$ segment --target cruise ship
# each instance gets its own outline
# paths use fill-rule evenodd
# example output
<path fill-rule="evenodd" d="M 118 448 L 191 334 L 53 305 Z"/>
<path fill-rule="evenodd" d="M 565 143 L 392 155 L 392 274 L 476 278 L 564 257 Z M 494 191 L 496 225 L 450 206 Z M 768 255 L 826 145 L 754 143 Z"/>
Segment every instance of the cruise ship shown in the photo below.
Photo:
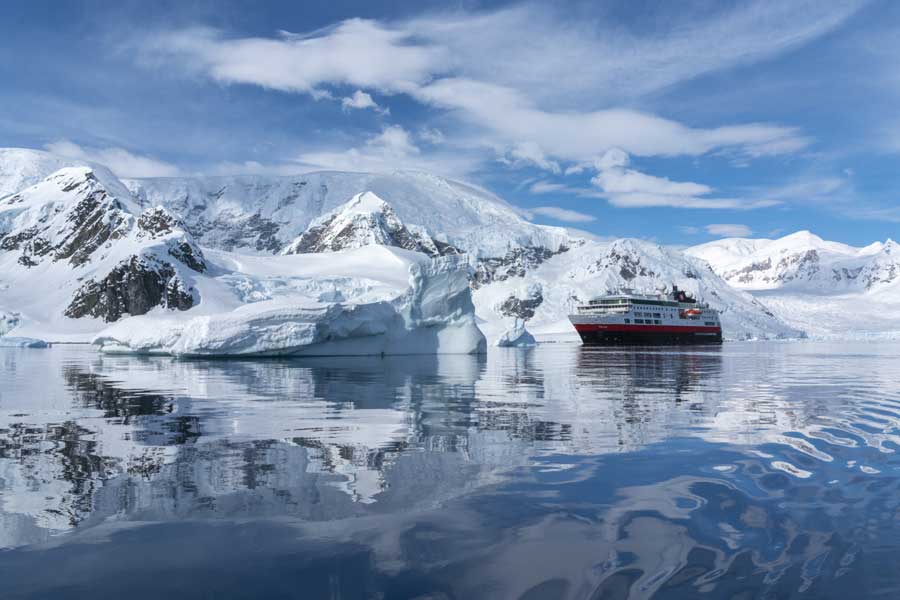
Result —
<path fill-rule="evenodd" d="M 585 345 L 648 345 L 671 344 L 721 344 L 722 332 L 718 312 L 705 304 L 699 303 L 684 291 L 673 286 L 672 292 L 666 295 L 650 295 L 634 293 L 630 290 L 593 299 L 586 304 L 577 307 L 576 314 L 568 316 Z"/>

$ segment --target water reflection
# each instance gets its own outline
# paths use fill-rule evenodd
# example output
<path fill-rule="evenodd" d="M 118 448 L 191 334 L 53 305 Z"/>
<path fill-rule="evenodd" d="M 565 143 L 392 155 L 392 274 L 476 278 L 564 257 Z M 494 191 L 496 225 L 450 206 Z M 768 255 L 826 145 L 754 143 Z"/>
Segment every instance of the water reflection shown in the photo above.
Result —
<path fill-rule="evenodd" d="M 718 597 L 842 596 L 864 589 L 890 596 L 900 583 L 895 571 L 900 425 L 900 381 L 897 347 L 865 348 L 865 354 L 816 344 L 746 344 L 685 351 L 621 351 L 566 346 L 498 351 L 484 357 L 309 359 L 298 361 L 181 361 L 100 355 L 74 348 L 0 352 L 0 547 L 0 594 L 113 595 L 128 581 L 146 581 L 138 596 L 157 597 L 176 585 L 234 596 L 330 597 L 535 598 Z M 48 562 L 66 567 L 37 578 Z M 186 567 L 191 577 L 171 576 Z"/>

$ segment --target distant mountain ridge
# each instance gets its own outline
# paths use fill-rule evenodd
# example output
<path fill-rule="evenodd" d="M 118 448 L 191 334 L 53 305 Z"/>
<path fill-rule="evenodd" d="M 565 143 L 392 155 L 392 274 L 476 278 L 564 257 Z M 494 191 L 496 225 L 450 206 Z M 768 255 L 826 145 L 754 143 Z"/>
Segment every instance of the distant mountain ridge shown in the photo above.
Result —
<path fill-rule="evenodd" d="M 900 339 L 900 246 L 890 239 L 863 247 L 855 247 L 825 240 L 807 231 L 801 231 L 775 240 L 734 238 L 720 240 L 686 249 L 687 254 L 707 261 L 718 274 L 733 287 L 749 291 L 784 321 L 817 337 L 840 338 L 881 338 Z"/>
<path fill-rule="evenodd" d="M 837 292 L 868 291 L 900 282 L 900 247 L 891 239 L 861 248 L 824 240 L 808 231 L 801 231 L 775 240 L 763 239 L 750 240 L 738 238 L 720 240 L 689 248 L 686 253 L 708 261 L 722 277 L 735 287 L 752 290 L 791 289 L 809 291 Z"/>

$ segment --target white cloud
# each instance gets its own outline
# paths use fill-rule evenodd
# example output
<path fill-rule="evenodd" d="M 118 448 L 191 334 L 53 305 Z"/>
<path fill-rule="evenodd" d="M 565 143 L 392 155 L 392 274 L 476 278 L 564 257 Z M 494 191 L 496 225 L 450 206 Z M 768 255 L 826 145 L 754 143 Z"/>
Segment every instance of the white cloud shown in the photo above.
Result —
<path fill-rule="evenodd" d="M 332 27 L 302 35 L 283 32 L 276 38 L 230 38 L 220 31 L 209 28 L 195 28 L 155 34 L 144 40 L 141 49 L 143 60 L 150 62 L 164 61 L 180 63 L 185 67 L 225 83 L 245 83 L 284 91 L 309 93 L 324 84 L 344 84 L 362 88 L 402 91 L 426 81 L 445 62 L 445 49 L 426 44 L 411 44 L 411 32 L 391 28 L 371 20 L 349 19 Z"/>
<path fill-rule="evenodd" d="M 599 189 L 598 195 L 606 199 L 614 206 L 632 208 L 657 207 L 669 207 L 705 209 L 751 209 L 771 206 L 779 202 L 770 199 L 753 201 L 737 198 L 728 198 L 708 197 L 715 190 L 701 183 L 673 181 L 667 178 L 650 175 L 628 167 L 629 156 L 616 148 L 602 155 L 594 164 L 598 172 L 590 182 Z"/>
<path fill-rule="evenodd" d="M 535 142 L 521 142 L 516 145 L 500 158 L 501 162 L 516 166 L 534 166 L 557 174 L 561 172 L 561 168 L 557 162 L 549 159 Z"/>
<path fill-rule="evenodd" d="M 546 194 L 572 191 L 569 187 L 563 184 L 545 181 L 541 180 L 533 183 L 529 188 L 529 192 L 536 194 Z"/>
<path fill-rule="evenodd" d="M 749 237 L 753 232 L 751 228 L 742 224 L 710 224 L 705 226 L 705 231 L 711 235 L 723 237 Z"/>
<path fill-rule="evenodd" d="M 653 19 L 645 19 L 641 28 L 620 22 L 600 3 L 592 3 L 592 16 L 551 3 L 523 3 L 493 12 L 436 14 L 418 18 L 401 25 L 436 46 L 446 48 L 457 75 L 524 91 L 535 102 L 561 111 L 576 110 L 585 105 L 614 105 L 647 95 L 701 75 L 770 58 L 804 44 L 839 27 L 860 8 L 867 0 L 837 0 L 828 3 L 815 0 L 763 0 L 740 3 L 725 9 L 705 5 L 694 11 L 684 3 L 659 3 L 654 9 Z"/>
<path fill-rule="evenodd" d="M 154 158 L 132 153 L 124 149 L 115 147 L 97 148 L 81 146 L 69 140 L 61 139 L 43 146 L 47 151 L 59 155 L 104 165 L 120 177 L 162 177 L 177 176 L 180 172 L 178 168 L 171 164 Z"/>
<path fill-rule="evenodd" d="M 410 133 L 399 125 L 390 125 L 358 146 L 347 149 L 314 151 L 302 153 L 294 161 L 305 170 L 314 169 L 339 170 L 370 172 L 387 172 L 399 169 L 413 169 L 429 171 L 442 174 L 460 176 L 470 173 L 475 167 L 476 161 L 470 157 L 452 153 L 439 153 L 423 154 L 420 148 L 414 144 Z"/>
<path fill-rule="evenodd" d="M 445 142 L 446 138 L 443 132 L 436 128 L 423 127 L 419 130 L 418 135 L 419 139 L 431 145 L 439 145 Z"/>
<path fill-rule="evenodd" d="M 594 216 L 576 211 L 552 206 L 541 206 L 529 210 L 530 212 L 559 221 L 577 223 L 590 222 L 596 220 Z"/>
<path fill-rule="evenodd" d="M 207 27 L 152 34 L 139 45 L 143 60 L 158 64 L 176 64 L 220 82 L 250 84 L 291 92 L 328 95 L 327 87 L 351 85 L 359 90 L 341 103 L 349 108 L 373 108 L 362 95 L 373 89 L 388 94 L 404 93 L 479 130 L 479 144 L 497 148 L 511 165 L 531 164 L 557 173 L 560 161 L 585 162 L 614 147 L 636 156 L 700 155 L 721 149 L 745 158 L 796 152 L 811 141 L 796 128 L 766 123 L 750 123 L 712 127 L 694 127 L 650 113 L 617 107 L 700 75 L 764 59 L 802 45 L 842 25 L 861 5 L 863 0 L 822 3 L 813 0 L 759 1 L 701 13 L 661 7 L 666 13 L 644 32 L 623 26 L 600 9 L 600 19 L 592 20 L 534 2 L 494 11 L 440 13 L 392 23 L 352 18 L 331 27 L 298 35 L 284 32 L 274 37 L 233 37 Z"/>
<path fill-rule="evenodd" d="M 462 119 L 494 135 L 497 142 L 534 156 L 549 156 L 571 161 L 589 161 L 606 150 L 618 148 L 630 154 L 641 156 L 701 155 L 716 149 L 729 148 L 754 156 L 803 147 L 809 141 L 795 128 L 756 123 L 707 129 L 693 128 L 665 118 L 628 109 L 610 109 L 581 112 L 576 111 L 558 112 L 539 109 L 526 97 L 515 90 L 495 84 L 460 78 L 445 78 L 417 89 L 414 95 L 424 102 L 453 111 Z"/>
<path fill-rule="evenodd" d="M 379 114 L 386 115 L 390 112 L 388 108 L 382 107 L 374 101 L 371 95 L 360 90 L 356 90 L 352 96 L 348 97 L 344 97 L 341 101 L 342 108 L 345 110 L 357 110 L 372 109 Z"/>

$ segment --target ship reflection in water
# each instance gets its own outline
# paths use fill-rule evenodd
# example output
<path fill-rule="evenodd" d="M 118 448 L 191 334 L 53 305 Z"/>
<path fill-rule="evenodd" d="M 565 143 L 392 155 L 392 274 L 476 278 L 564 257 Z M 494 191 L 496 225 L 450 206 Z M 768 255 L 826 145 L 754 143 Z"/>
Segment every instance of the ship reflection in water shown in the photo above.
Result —
<path fill-rule="evenodd" d="M 104 356 L 77 347 L 0 352 L 0 598 L 151 598 L 170 597 L 361 598 L 615 598 L 898 597 L 900 489 L 900 346 L 837 346 L 809 343 L 760 343 L 696 349 L 624 350 L 562 345 L 493 351 L 485 358 L 463 356 L 242 361 L 182 361 Z"/>

